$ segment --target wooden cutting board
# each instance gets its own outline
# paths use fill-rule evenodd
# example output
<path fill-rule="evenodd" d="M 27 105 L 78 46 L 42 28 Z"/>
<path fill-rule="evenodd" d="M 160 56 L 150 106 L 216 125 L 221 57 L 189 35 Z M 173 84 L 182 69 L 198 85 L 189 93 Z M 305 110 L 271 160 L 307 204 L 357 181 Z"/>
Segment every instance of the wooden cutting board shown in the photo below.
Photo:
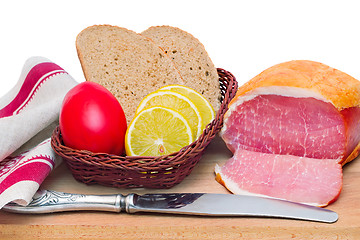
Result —
<path fill-rule="evenodd" d="M 355 160 L 344 167 L 344 175 L 342 192 L 338 200 L 326 208 L 339 213 L 339 219 L 336 223 L 330 224 L 305 221 L 269 218 L 231 217 L 205 217 L 172 215 L 160 214 L 156 215 L 139 213 L 135 214 L 94 212 L 73 212 L 37 215 L 27 215 L 8 213 L 0 210 L 0 239 L 40 239 L 57 238 L 62 239 L 69 238 L 92 239 L 102 238 L 113 239 L 360 239 L 360 160 Z M 74 180 L 71 174 L 64 164 L 54 170 L 42 185 L 43 189 L 48 189 L 66 192 L 89 194 L 111 194 L 120 193 L 125 194 L 133 192 L 137 193 L 194 192 L 227 193 L 229 192 L 214 180 L 213 168 L 216 163 L 221 164 L 232 156 L 221 139 L 217 137 L 209 146 L 206 153 L 193 171 L 182 183 L 168 190 L 136 189 L 129 190 L 110 188 L 96 185 L 88 186 Z"/>

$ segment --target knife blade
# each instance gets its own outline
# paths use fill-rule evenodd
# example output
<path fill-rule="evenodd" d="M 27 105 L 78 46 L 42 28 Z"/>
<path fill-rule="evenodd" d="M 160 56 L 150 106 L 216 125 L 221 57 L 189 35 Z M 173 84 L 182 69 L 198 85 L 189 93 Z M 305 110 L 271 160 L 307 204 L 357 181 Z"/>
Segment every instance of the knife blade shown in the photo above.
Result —
<path fill-rule="evenodd" d="M 209 216 L 217 216 L 222 217 L 227 216 L 234 217 L 238 216 L 245 217 L 271 217 L 313 221 L 329 223 L 337 222 L 338 214 L 330 210 L 298 203 L 282 200 L 262 197 L 243 195 L 204 193 L 176 193 L 154 194 L 146 194 L 142 195 L 134 194 L 124 195 L 120 194 L 110 195 L 90 195 L 66 193 L 49 190 L 39 190 L 27 206 L 21 206 L 15 203 L 10 203 L 4 206 L 1 210 L 17 213 L 37 214 L 70 211 L 79 211 L 84 210 L 134 213 L 139 212 L 181 214 Z"/>

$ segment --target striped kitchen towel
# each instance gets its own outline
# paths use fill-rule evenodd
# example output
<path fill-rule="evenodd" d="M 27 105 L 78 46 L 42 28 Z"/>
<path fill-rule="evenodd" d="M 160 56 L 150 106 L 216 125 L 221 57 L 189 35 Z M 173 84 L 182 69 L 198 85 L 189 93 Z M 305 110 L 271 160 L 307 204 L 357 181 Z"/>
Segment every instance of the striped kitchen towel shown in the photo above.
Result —
<path fill-rule="evenodd" d="M 63 69 L 56 64 L 45 58 L 41 57 L 32 57 L 25 62 L 23 69 L 18 82 L 9 92 L 0 99 L 0 209 L 7 203 L 13 201 L 23 205 L 28 204 L 42 182 L 50 172 L 61 160 L 53 151 L 50 144 L 51 131 L 43 131 L 57 121 L 62 102 L 65 94 L 78 83 Z M 32 145 L 28 143 L 32 141 Z"/>

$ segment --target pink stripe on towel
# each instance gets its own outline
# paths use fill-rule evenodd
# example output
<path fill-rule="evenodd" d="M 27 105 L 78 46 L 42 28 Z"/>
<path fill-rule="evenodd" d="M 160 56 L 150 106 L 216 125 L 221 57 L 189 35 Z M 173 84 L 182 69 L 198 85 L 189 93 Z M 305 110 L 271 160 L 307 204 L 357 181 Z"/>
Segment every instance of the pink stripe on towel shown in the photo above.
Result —
<path fill-rule="evenodd" d="M 51 62 L 45 62 L 36 65 L 30 70 L 25 79 L 23 84 L 15 97 L 10 103 L 0 110 L 0 118 L 10 116 L 19 113 L 24 106 L 29 102 L 33 95 L 42 83 L 43 83 L 52 76 L 59 73 L 67 73 L 63 69 L 56 64 Z"/>

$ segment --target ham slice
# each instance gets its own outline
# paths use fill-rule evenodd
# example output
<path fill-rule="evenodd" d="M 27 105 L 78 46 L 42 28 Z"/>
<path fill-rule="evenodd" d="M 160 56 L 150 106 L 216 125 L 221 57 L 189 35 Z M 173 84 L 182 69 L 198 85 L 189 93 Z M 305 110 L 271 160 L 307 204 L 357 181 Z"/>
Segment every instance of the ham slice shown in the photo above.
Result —
<path fill-rule="evenodd" d="M 341 166 L 356 158 L 359 154 L 360 148 L 360 96 L 360 82 L 345 73 L 320 63 L 309 61 L 292 61 L 276 65 L 264 71 L 239 88 L 236 95 L 229 105 L 229 109 L 224 116 L 224 123 L 220 135 L 234 155 L 223 167 L 216 166 L 217 180 L 234 193 L 257 194 L 311 204 L 319 206 L 324 206 L 336 200 L 341 190 L 342 177 Z M 264 181 L 265 176 L 270 184 L 264 184 L 259 187 L 259 182 Z M 288 182 L 295 183 L 288 186 Z M 292 172 L 296 168 L 296 174 Z"/>
<path fill-rule="evenodd" d="M 325 206 L 336 200 L 340 193 L 342 185 L 342 169 L 335 159 L 317 159 L 287 155 L 272 154 L 250 151 L 240 149 L 235 151 L 235 155 L 230 159 L 220 168 L 217 164 L 215 168 L 217 182 L 218 181 L 223 184 L 233 193 L 249 195 L 270 196 L 275 198 L 288 200 L 316 206 Z"/>

